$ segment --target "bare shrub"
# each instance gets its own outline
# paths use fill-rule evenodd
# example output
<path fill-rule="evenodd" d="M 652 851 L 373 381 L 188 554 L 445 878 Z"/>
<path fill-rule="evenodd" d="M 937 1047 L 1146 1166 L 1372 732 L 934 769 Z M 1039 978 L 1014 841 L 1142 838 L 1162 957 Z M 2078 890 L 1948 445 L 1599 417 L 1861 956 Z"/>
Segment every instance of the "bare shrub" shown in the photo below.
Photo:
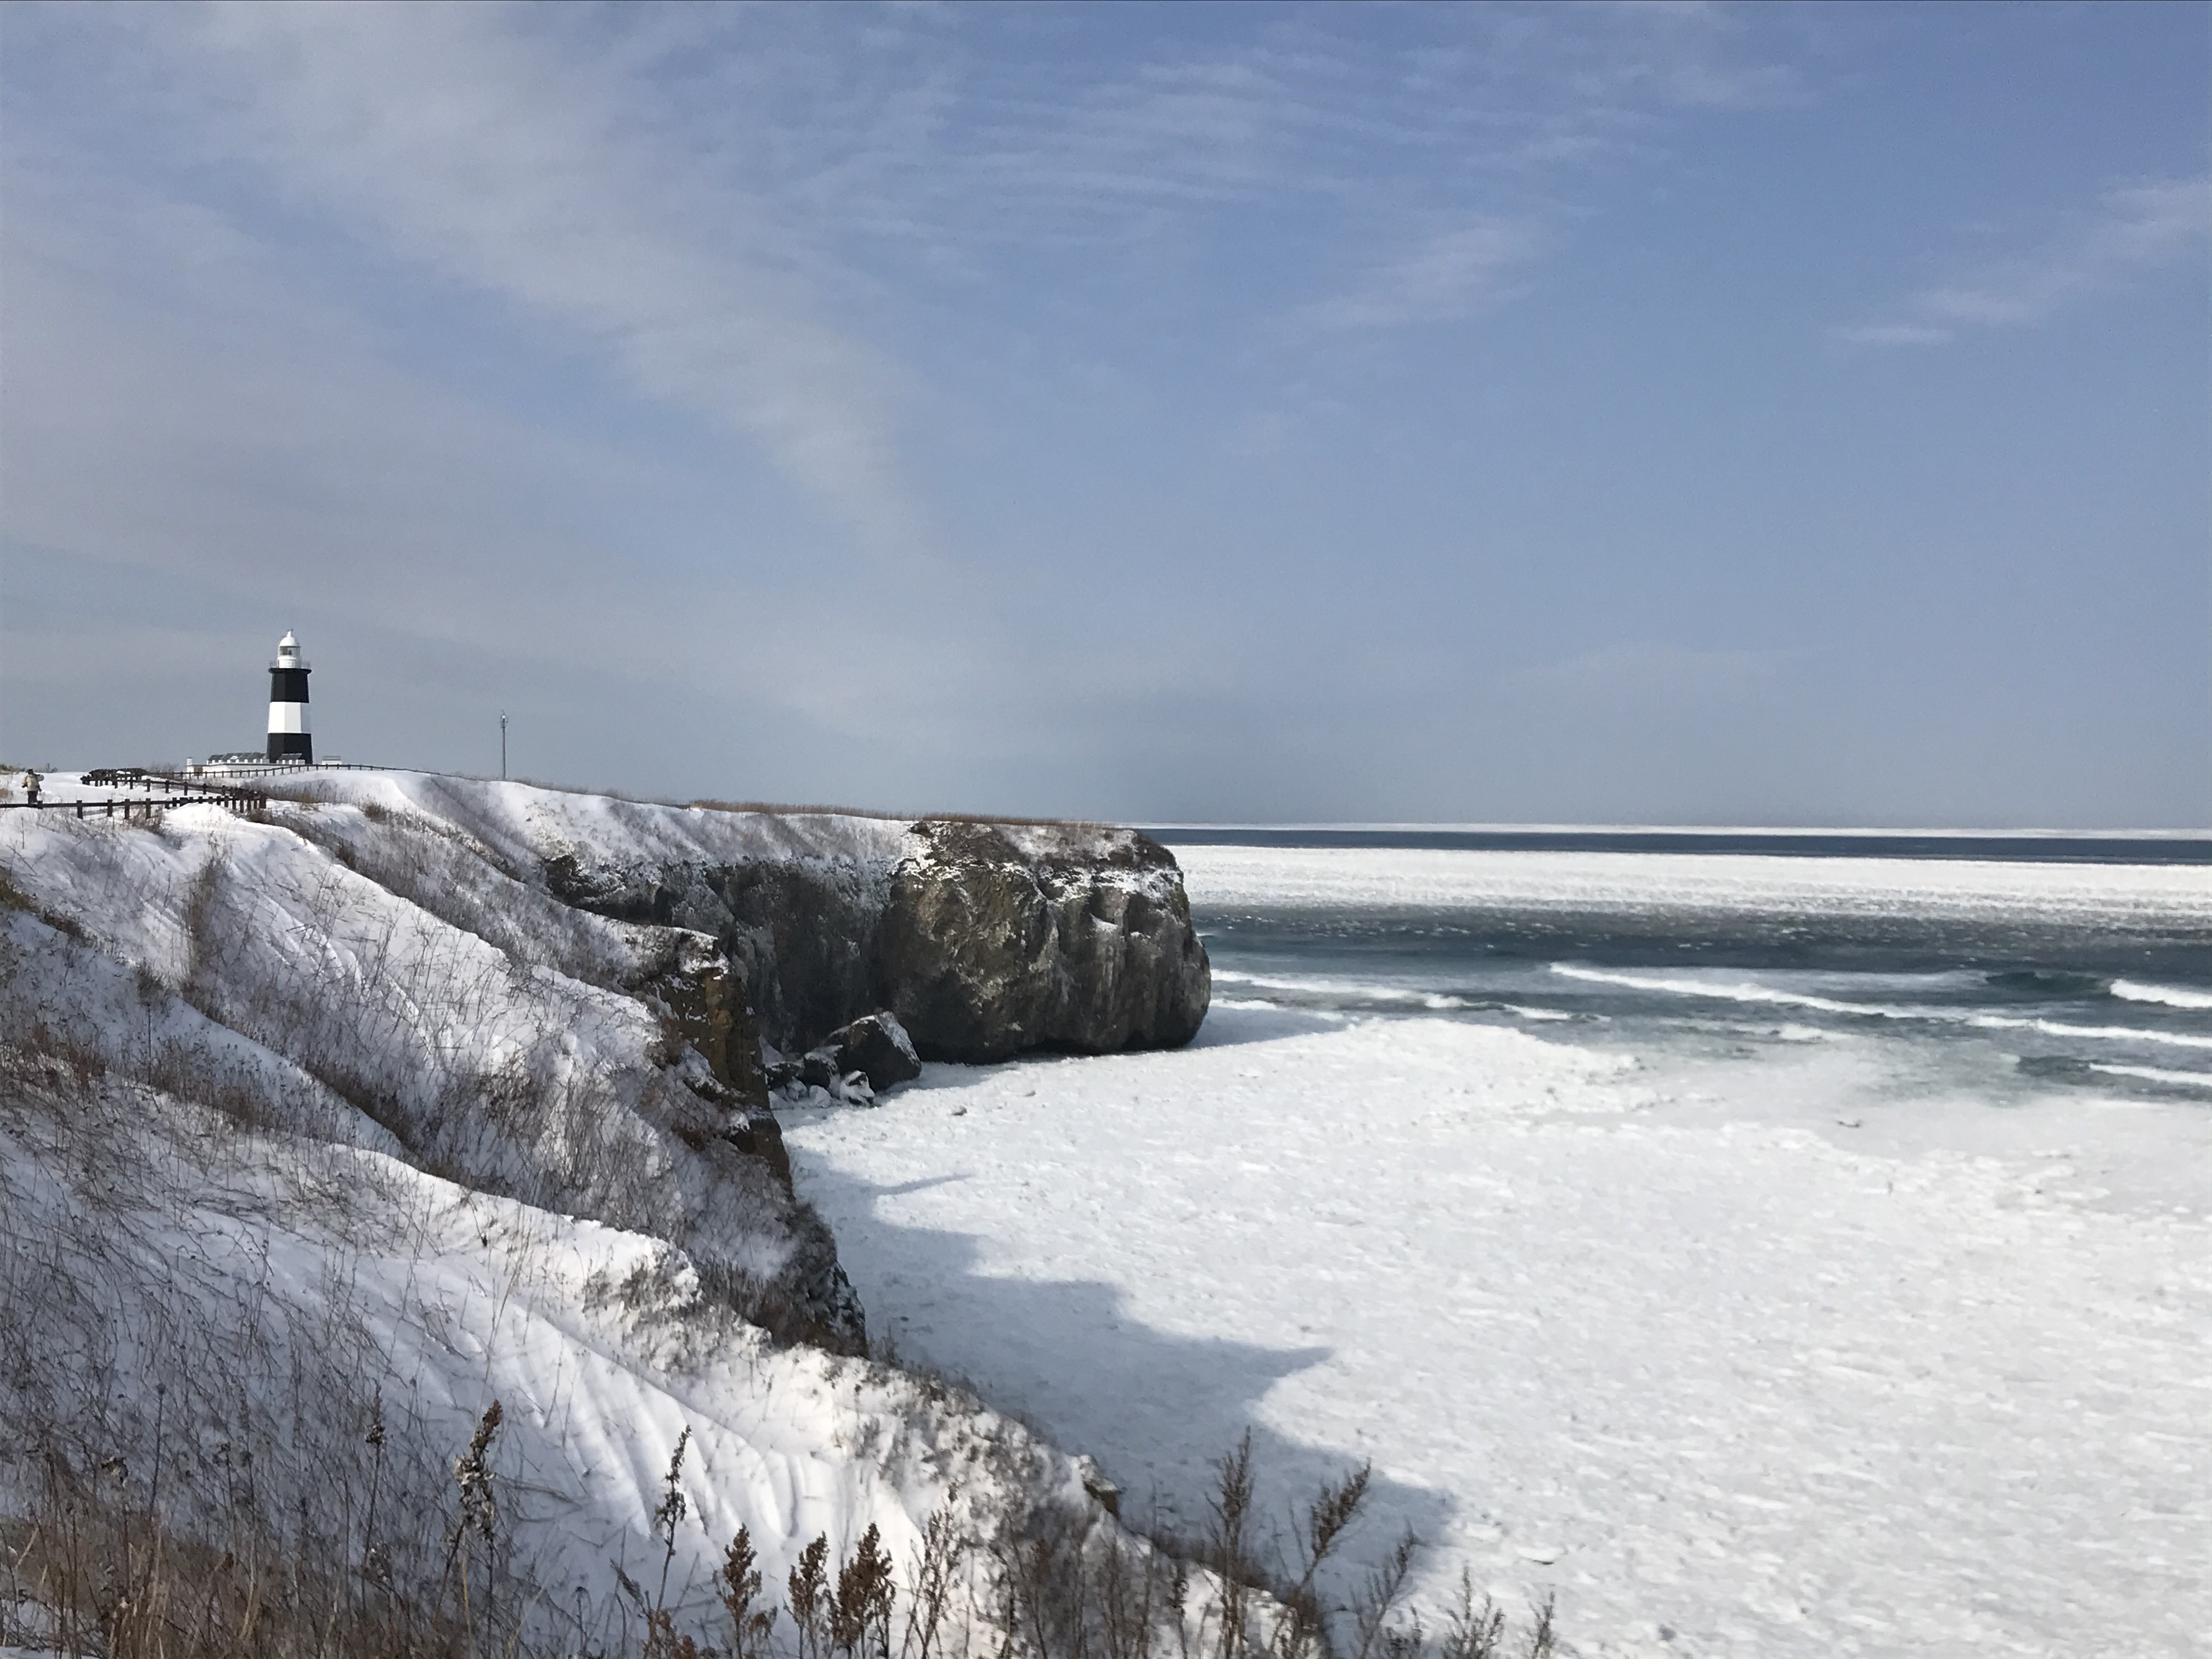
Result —
<path fill-rule="evenodd" d="M 763 1583 L 748 1530 L 740 1525 L 716 1574 L 716 1595 L 730 1621 L 732 1632 L 731 1659 L 765 1659 L 778 1613 L 773 1604 L 758 1605 Z M 925 1649 L 918 1659 L 930 1659 Z M 933 1516 L 931 1524 L 934 1527 L 939 1517 Z"/>
<path fill-rule="evenodd" d="M 847 1659 L 889 1659 L 890 1624 L 896 1598 L 892 1562 L 882 1547 L 878 1528 L 872 1522 L 864 1533 L 851 1559 L 841 1565 L 835 1594 L 830 1607 L 829 1622 L 831 1646 Z"/>
<path fill-rule="evenodd" d="M 266 1505 L 237 1503 L 212 1537 L 173 1525 L 161 1501 L 161 1476 L 175 1456 L 173 1440 L 143 1478 L 117 1456 L 82 1467 L 50 1445 L 41 1459 L 41 1485 L 27 1516 L 1 1523 L 0 1643 L 118 1659 L 367 1659 L 374 1655 L 450 1659 L 480 1650 L 464 1616 L 371 1573 L 361 1573 L 311 1525 L 289 1526 Z"/>
<path fill-rule="evenodd" d="M 805 1548 L 787 1578 L 787 1602 L 797 1640 L 799 1659 L 826 1659 L 829 1633 L 828 1545 L 826 1535 L 819 1535 Z"/>
<path fill-rule="evenodd" d="M 959 1500 L 957 1483 L 948 1494 L 946 1505 L 933 1511 L 927 1518 L 909 1567 L 908 1612 L 901 1646 L 902 1659 L 932 1659 L 941 1649 L 941 1635 L 967 1553 L 967 1544 L 954 1522 L 951 1507 Z"/>

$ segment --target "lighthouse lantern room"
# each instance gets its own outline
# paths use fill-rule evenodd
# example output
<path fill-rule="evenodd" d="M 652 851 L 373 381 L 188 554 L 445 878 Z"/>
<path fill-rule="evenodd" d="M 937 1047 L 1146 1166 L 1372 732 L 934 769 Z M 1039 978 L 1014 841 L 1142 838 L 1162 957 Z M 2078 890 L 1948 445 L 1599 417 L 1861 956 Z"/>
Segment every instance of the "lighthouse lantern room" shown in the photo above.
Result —
<path fill-rule="evenodd" d="M 278 645 L 276 658 L 271 663 L 271 685 L 266 753 L 269 761 L 312 764 L 313 757 L 308 717 L 308 664 L 301 655 L 295 635 L 289 630 Z"/>

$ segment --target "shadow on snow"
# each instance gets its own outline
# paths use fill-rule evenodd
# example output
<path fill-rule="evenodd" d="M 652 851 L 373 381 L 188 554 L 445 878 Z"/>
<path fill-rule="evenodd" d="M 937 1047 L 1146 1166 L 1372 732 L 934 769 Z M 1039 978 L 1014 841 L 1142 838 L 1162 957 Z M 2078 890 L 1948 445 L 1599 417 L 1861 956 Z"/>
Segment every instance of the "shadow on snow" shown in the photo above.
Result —
<path fill-rule="evenodd" d="M 1356 1449 L 1314 1446 L 1289 1437 L 1256 1418 L 1256 1406 L 1275 1383 L 1329 1358 L 1327 1346 L 1273 1347 L 1161 1332 L 1127 1315 L 1118 1286 L 1097 1280 L 1030 1281 L 979 1272 L 979 1235 L 901 1225 L 883 1217 L 879 1200 L 967 1178 L 950 1174 L 879 1187 L 803 1157 L 798 1171 L 802 1194 L 829 1218 L 877 1339 L 890 1338 L 902 1358 L 971 1384 L 988 1406 L 1018 1417 L 1068 1450 L 1090 1453 L 1121 1491 L 1124 1521 L 1194 1539 L 1205 1529 L 1215 1462 L 1250 1431 L 1263 1511 L 1283 1531 L 1324 1480 L 1340 1478 L 1360 1462 Z M 1388 1479 L 1378 1473 L 1370 1485 L 1366 1516 L 1337 1563 L 1338 1580 L 1379 1559 L 1406 1528 L 1427 1540 L 1444 1538 L 1454 1505 L 1449 1494 Z"/>

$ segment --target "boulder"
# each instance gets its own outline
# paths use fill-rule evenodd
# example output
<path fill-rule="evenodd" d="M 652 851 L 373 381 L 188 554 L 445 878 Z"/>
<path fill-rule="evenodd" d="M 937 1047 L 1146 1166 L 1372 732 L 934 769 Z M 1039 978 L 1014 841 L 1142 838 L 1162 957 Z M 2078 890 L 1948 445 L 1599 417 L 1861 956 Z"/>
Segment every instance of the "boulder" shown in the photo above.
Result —
<path fill-rule="evenodd" d="M 838 1049 L 826 1044 L 810 1052 L 799 1061 L 796 1076 L 781 1086 L 778 1097 L 790 1105 L 805 1107 L 842 1106 L 872 1106 L 875 1091 L 865 1071 L 842 1066 Z"/>
<path fill-rule="evenodd" d="M 771 1108 L 763 1104 L 733 1113 L 722 1131 L 722 1137 L 741 1152 L 763 1161 L 775 1176 L 787 1194 L 793 1191 L 790 1159 L 781 1135 L 781 1126 Z"/>
<path fill-rule="evenodd" d="M 911 1038 L 895 1013 L 885 1011 L 860 1018 L 834 1033 L 823 1047 L 835 1050 L 840 1076 L 856 1071 L 863 1073 L 874 1092 L 878 1093 L 920 1076 L 921 1064 Z"/>

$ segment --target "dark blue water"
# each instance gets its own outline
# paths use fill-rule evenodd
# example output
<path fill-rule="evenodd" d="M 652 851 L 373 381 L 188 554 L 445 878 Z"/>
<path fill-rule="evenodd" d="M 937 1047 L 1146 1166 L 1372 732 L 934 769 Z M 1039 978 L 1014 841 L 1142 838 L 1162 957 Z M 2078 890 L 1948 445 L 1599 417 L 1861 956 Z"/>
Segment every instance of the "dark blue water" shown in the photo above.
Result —
<path fill-rule="evenodd" d="M 1209 906 L 1200 886 L 1193 907 L 1215 969 L 1217 998 L 1263 1001 L 1339 1018 L 1419 1016 L 1513 1024 L 1547 1038 L 1705 1058 L 1825 1039 L 1911 1043 L 1941 1054 L 1955 1078 L 2000 1103 L 2027 1091 L 2071 1089 L 2212 1104 L 2212 932 L 2185 913 L 2146 915 L 2093 928 L 2021 908 L 1971 919 L 1852 915 L 1784 908 L 1717 920 L 1709 910 L 1674 914 L 1645 900 L 1631 909 L 1534 910 L 1478 896 L 1443 911 Z M 1687 852 L 1680 836 L 1648 850 L 1645 832 L 1202 830 L 1152 830 L 1166 845 Z M 1943 855 L 2023 860 L 2015 844 L 2034 848 L 2039 861 L 2097 864 L 2202 862 L 2212 843 L 2097 838 L 1942 838 Z M 1799 837 L 1710 835 L 1701 850 L 1718 854 L 1771 854 L 1785 840 L 1793 856 L 1928 857 L 1917 838 Z"/>

